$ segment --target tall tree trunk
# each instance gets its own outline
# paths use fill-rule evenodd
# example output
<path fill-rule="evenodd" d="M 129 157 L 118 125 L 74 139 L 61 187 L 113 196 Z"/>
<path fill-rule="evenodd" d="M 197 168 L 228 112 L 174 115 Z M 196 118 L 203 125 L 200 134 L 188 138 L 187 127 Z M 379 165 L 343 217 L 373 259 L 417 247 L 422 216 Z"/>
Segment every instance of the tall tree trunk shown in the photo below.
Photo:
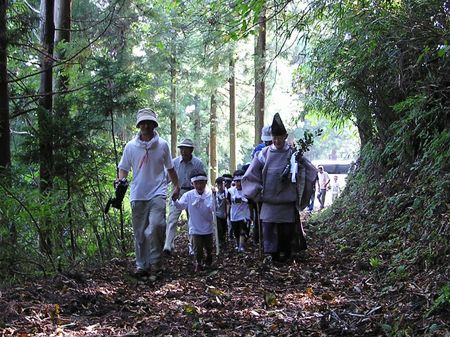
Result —
<path fill-rule="evenodd" d="M 200 106 L 200 97 L 197 95 L 195 95 L 194 100 L 194 112 L 193 110 L 194 118 L 194 140 L 193 138 L 194 144 L 196 149 L 201 149 L 201 127 Z"/>
<path fill-rule="evenodd" d="M 361 148 L 362 148 L 371 141 L 371 140 L 373 136 L 373 131 L 372 122 L 370 114 L 369 114 L 365 112 L 356 112 L 355 114 L 356 120 L 356 124 L 358 131 L 358 133 L 360 138 Z"/>
<path fill-rule="evenodd" d="M 229 133 L 230 139 L 229 137 L 230 151 L 230 159 L 229 170 L 232 174 L 236 169 L 236 136 L 237 138 L 236 131 L 236 93 L 235 66 L 235 61 L 233 57 L 230 59 L 229 70 L 230 68 L 229 87 Z"/>
<path fill-rule="evenodd" d="M 11 186 L 10 166 L 11 164 L 10 134 L 9 111 L 9 103 L 7 67 L 7 29 L 6 20 L 7 0 L 0 0 L 0 155 L 0 178 L 7 187 Z M 17 242 L 17 232 L 14 220 L 9 225 L 9 234 L 10 240 L 13 245 Z"/>
<path fill-rule="evenodd" d="M 217 90 L 214 90 L 211 96 L 210 117 L 210 144 L 209 148 L 210 158 L 210 180 L 212 186 L 217 178 L 217 103 L 216 98 L 217 94 Z"/>
<path fill-rule="evenodd" d="M 264 9 L 260 12 L 259 23 L 259 32 L 256 43 L 254 59 L 255 67 L 255 136 L 254 141 L 255 145 L 260 143 L 260 136 L 261 130 L 264 125 L 265 95 L 265 74 L 266 68 L 265 63 L 266 41 L 266 10 Z"/>
<path fill-rule="evenodd" d="M 177 157 L 177 86 L 176 88 L 177 82 L 176 55 L 172 55 L 170 62 L 171 86 L 171 93 L 170 97 L 171 105 L 171 117 L 170 115 L 171 125 L 170 129 L 171 133 L 171 149 L 172 157 Z"/>
<path fill-rule="evenodd" d="M 65 100 L 65 93 L 69 87 L 69 78 L 67 74 L 68 64 L 55 68 L 55 73 L 53 85 L 53 92 L 55 93 L 53 97 L 54 123 L 54 131 L 53 140 L 54 144 L 60 144 L 54 150 L 62 153 L 59 155 L 55 153 L 55 171 L 55 175 L 59 175 L 65 178 L 67 193 L 66 212 L 67 210 L 67 221 L 55 223 L 55 231 L 59 236 L 59 240 L 54 244 L 58 244 L 58 249 L 64 249 L 64 243 L 67 231 L 66 228 L 68 223 L 72 250 L 72 258 L 75 258 L 76 241 L 74 235 L 72 212 L 71 208 L 72 206 L 71 194 L 72 186 L 68 185 L 74 180 L 71 179 L 72 171 L 68 161 L 68 149 L 71 145 L 67 138 L 66 131 L 69 127 L 69 110 L 68 105 Z M 54 17 L 55 26 L 54 41 L 54 59 L 60 62 L 64 62 L 66 58 L 66 48 L 62 45 L 70 43 L 71 35 L 70 31 L 71 27 L 71 0 L 55 0 Z"/>
<path fill-rule="evenodd" d="M 55 36 L 54 45 L 59 46 L 54 52 L 54 59 L 64 62 L 66 58 L 66 52 L 65 48 L 62 48 L 61 43 L 69 43 L 71 39 L 71 0 L 55 0 L 55 9 L 54 13 L 55 17 Z M 69 78 L 67 74 L 68 65 L 66 64 L 61 67 L 56 68 L 58 69 L 55 79 L 54 91 L 58 93 L 54 97 L 54 103 L 55 115 L 59 118 L 66 118 L 68 115 L 68 107 L 64 100 L 64 93 L 60 93 L 67 90 L 69 86 Z"/>
<path fill-rule="evenodd" d="M 11 164 L 10 135 L 9 112 L 9 103 L 8 86 L 7 82 L 8 78 L 7 73 L 7 31 L 6 20 L 7 0 L 0 0 L 0 154 L 1 152 L 0 161 L 0 172 L 4 174 Z"/>
<path fill-rule="evenodd" d="M 53 183 L 53 139 L 52 96 L 52 73 L 54 33 L 54 0 L 42 0 L 40 10 L 40 38 L 42 46 L 41 66 L 40 93 L 38 112 L 39 138 L 39 145 L 40 151 L 39 155 L 40 167 L 40 191 L 44 196 L 52 189 Z M 42 219 L 42 230 L 40 236 L 40 249 L 50 255 L 52 251 L 51 232 L 51 226 L 48 219 Z"/>

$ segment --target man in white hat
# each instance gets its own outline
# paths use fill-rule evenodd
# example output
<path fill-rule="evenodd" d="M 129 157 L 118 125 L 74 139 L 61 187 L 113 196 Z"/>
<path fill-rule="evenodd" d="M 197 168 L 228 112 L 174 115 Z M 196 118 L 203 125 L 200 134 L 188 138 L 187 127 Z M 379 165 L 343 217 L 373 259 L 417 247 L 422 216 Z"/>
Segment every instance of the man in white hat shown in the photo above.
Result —
<path fill-rule="evenodd" d="M 272 145 L 271 125 L 265 125 L 261 130 L 261 139 L 262 143 L 258 144 L 253 150 L 251 154 L 252 159 L 264 148 L 268 146 Z M 261 209 L 261 202 L 258 202 L 260 207 L 257 207 L 255 202 L 250 199 L 249 205 L 251 217 L 254 225 L 253 230 L 253 239 L 255 243 L 259 243 L 259 229 L 260 225 L 259 223 L 259 218 L 258 209 Z M 250 165 L 248 165 L 245 170 L 246 171 Z"/>
<path fill-rule="evenodd" d="M 265 147 L 271 145 L 272 143 L 271 126 L 269 125 L 265 125 L 261 130 L 261 139 L 262 143 L 258 144 L 253 150 L 251 156 L 252 158 L 260 151 Z"/>
<path fill-rule="evenodd" d="M 177 174 L 174 168 L 169 145 L 164 139 L 160 138 L 156 130 L 158 123 L 155 112 L 148 108 L 138 110 L 136 126 L 140 130 L 136 137 L 125 145 L 122 157 L 118 166 L 119 170 L 118 181 L 127 178 L 129 171 L 133 170 L 133 177 L 130 196 L 132 212 L 132 220 L 135 244 L 136 266 L 135 276 L 144 276 L 150 273 L 156 273 L 161 270 L 161 257 L 164 243 L 166 223 L 166 202 L 167 186 L 166 169 L 174 187 L 172 199 L 178 198 L 180 191 Z"/>
<path fill-rule="evenodd" d="M 180 190 L 180 196 L 188 191 L 193 189 L 190 178 L 191 174 L 194 169 L 198 170 L 205 171 L 203 163 L 200 159 L 193 155 L 194 147 L 193 141 L 187 138 L 177 145 L 180 151 L 180 155 L 173 160 L 173 165 L 176 171 L 179 180 Z M 182 210 L 177 209 L 174 205 L 171 204 L 169 210 L 169 217 L 166 231 L 166 235 L 164 247 L 164 251 L 168 256 L 174 252 L 174 242 L 176 235 L 176 226 Z"/>

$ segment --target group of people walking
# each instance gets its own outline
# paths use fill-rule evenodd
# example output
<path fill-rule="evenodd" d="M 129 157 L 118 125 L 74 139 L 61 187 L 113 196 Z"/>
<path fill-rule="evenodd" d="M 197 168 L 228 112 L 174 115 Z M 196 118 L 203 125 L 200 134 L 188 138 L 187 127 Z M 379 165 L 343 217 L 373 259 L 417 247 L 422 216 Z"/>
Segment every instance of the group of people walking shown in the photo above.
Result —
<path fill-rule="evenodd" d="M 203 164 L 200 159 L 193 155 L 194 143 L 188 138 L 178 144 L 180 155 L 172 160 L 168 143 L 160 137 L 156 130 L 159 125 L 156 114 L 153 110 L 146 108 L 138 111 L 136 125 L 139 131 L 135 138 L 126 144 L 119 166 L 118 180 L 126 179 L 131 170 L 133 174 L 130 196 L 135 247 L 137 276 L 158 273 L 162 268 L 163 255 L 171 256 L 175 251 L 174 240 L 176 236 L 177 225 L 182 209 L 188 213 L 189 252 L 195 257 L 195 271 L 211 265 L 215 241 L 218 246 L 232 239 L 238 252 L 244 252 L 250 233 L 250 224 L 253 223 L 255 242 L 261 237 L 262 252 L 274 261 L 281 262 L 289 261 L 294 250 L 306 249 L 303 230 L 299 218 L 299 211 L 304 203 L 304 180 L 305 172 L 297 168 L 302 165 L 292 147 L 287 142 L 287 131 L 279 115 L 274 116 L 272 124 L 262 129 L 262 143 L 252 154 L 252 161 L 245 170 L 238 170 L 232 174 L 225 174 L 215 180 L 215 186 L 207 186 L 208 178 Z M 166 223 L 166 204 L 167 186 L 173 184 L 167 226 Z"/>

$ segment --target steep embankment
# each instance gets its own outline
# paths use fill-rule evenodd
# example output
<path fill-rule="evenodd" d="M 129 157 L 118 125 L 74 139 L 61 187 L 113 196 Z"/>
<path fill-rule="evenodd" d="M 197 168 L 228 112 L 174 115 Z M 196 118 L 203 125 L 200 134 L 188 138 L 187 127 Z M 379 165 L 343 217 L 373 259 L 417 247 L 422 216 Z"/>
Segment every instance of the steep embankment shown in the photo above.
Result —
<path fill-rule="evenodd" d="M 431 334 L 434 330 L 439 335 L 448 334 L 450 306 L 450 160 L 449 145 L 450 133 L 445 131 L 429 143 L 425 152 L 411 165 L 393 165 L 396 161 L 389 148 L 381 150 L 367 146 L 362 153 L 360 167 L 350 176 L 346 190 L 335 204 L 313 220 L 320 236 L 326 237 L 336 245 L 338 251 L 351 253 L 349 257 L 361 271 L 370 277 L 370 283 L 377 284 L 378 291 L 373 296 L 379 298 L 391 298 L 393 302 L 389 309 L 390 317 L 383 320 L 386 329 L 394 336 Z M 441 321 L 446 317 L 446 322 Z"/>

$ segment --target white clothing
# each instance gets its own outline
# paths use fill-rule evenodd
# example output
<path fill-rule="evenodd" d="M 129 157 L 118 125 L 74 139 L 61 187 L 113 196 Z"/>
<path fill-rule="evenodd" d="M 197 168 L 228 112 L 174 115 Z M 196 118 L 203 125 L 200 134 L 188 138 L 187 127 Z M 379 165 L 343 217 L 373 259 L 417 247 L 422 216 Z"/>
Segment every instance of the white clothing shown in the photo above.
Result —
<path fill-rule="evenodd" d="M 183 194 L 179 200 L 173 201 L 173 203 L 177 209 L 186 209 L 189 213 L 188 227 L 189 229 L 189 235 L 201 235 L 212 234 L 214 229 L 213 220 L 213 213 L 212 194 L 210 189 L 206 188 L 204 192 L 200 194 L 194 189 Z"/>
<path fill-rule="evenodd" d="M 333 181 L 332 190 L 332 202 L 333 202 L 338 198 L 340 191 L 340 189 L 339 182 L 335 181 L 334 183 Z"/>
<path fill-rule="evenodd" d="M 329 176 L 327 172 L 323 171 L 321 174 L 319 171 L 318 176 L 320 189 L 326 189 L 326 183 L 330 181 L 330 180 Z"/>
<path fill-rule="evenodd" d="M 200 159 L 194 156 L 192 156 L 191 160 L 187 162 L 183 161 L 181 155 L 173 160 L 173 164 L 178 177 L 178 181 L 181 189 L 180 192 L 180 197 L 188 191 L 193 189 L 190 178 L 190 176 L 193 170 L 196 169 L 204 171 L 204 166 Z M 172 203 L 169 208 L 169 215 L 168 222 L 166 228 L 166 235 L 164 247 L 164 250 L 172 251 L 175 249 L 174 242 L 177 232 L 176 226 L 180 215 L 182 210 L 177 209 Z"/>
<path fill-rule="evenodd" d="M 338 182 L 335 182 L 332 186 L 332 194 L 337 194 L 335 195 L 339 194 L 340 190 L 340 187 Z"/>
<path fill-rule="evenodd" d="M 227 193 L 224 189 L 222 192 L 218 191 L 216 193 L 216 215 L 218 218 L 225 219 L 227 218 L 226 209 L 226 197 Z"/>
<path fill-rule="evenodd" d="M 231 203 L 230 212 L 230 220 L 234 222 L 237 221 L 246 220 L 250 219 L 250 212 L 248 204 L 248 199 L 244 195 L 242 190 L 239 190 L 235 187 L 231 187 L 228 192 L 229 199 Z M 235 202 L 240 200 L 240 202 Z"/>
<path fill-rule="evenodd" d="M 167 183 L 165 169 L 169 169 L 173 168 L 173 164 L 169 146 L 166 141 L 159 137 L 158 133 L 154 131 L 155 134 L 151 140 L 147 142 L 140 140 L 139 134 L 132 140 L 126 144 L 121 160 L 118 166 L 121 169 L 128 172 L 133 169 L 133 178 L 131 184 L 130 201 L 139 201 L 150 200 L 156 196 L 166 195 Z"/>
<path fill-rule="evenodd" d="M 175 250 L 175 238 L 177 235 L 177 225 L 178 221 L 183 209 L 176 208 L 175 204 L 171 202 L 169 205 L 169 211 L 167 224 L 166 228 L 165 237 L 164 250 L 173 251 Z M 182 189 L 181 188 L 179 198 L 189 191 Z"/>

